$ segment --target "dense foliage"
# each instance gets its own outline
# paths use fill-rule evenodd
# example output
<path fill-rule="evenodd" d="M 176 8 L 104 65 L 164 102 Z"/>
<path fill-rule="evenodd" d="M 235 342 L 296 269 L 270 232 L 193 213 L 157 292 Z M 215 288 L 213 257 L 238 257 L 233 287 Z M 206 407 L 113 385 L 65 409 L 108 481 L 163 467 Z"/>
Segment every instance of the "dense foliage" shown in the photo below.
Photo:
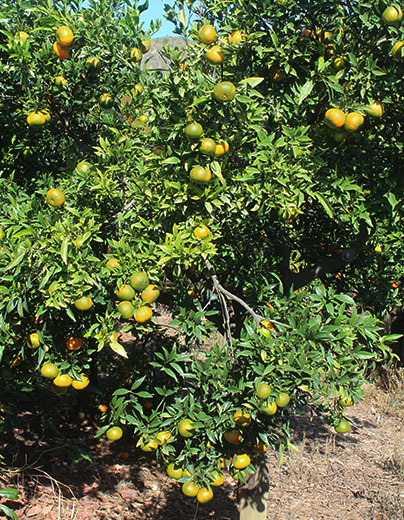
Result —
<path fill-rule="evenodd" d="M 0 350 L 4 433 L 12 430 L 10 393 L 52 388 L 68 400 L 74 392 L 89 392 L 95 404 L 109 403 L 99 433 L 118 440 L 122 432 L 144 451 L 155 451 L 159 461 L 182 481 L 208 487 L 224 466 L 238 479 L 255 471 L 254 457 L 268 446 L 284 449 L 288 442 L 290 415 L 307 408 L 324 416 L 340 433 L 350 428 L 343 420 L 344 407 L 360 398 L 366 367 L 389 356 L 388 343 L 396 337 L 381 335 L 383 313 L 401 304 L 402 268 L 403 55 L 400 42 L 404 39 L 399 3 L 393 1 L 387 17 L 384 2 L 331 1 L 234 1 L 176 2 L 166 12 L 184 39 L 184 47 L 163 50 L 167 71 L 147 69 L 148 48 L 156 23 L 145 34 L 138 20 L 147 3 L 136 6 L 124 1 L 55 2 L 18 0 L 2 5 L 0 24 L 0 87 L 2 131 L 0 150 L 1 251 L 0 256 Z M 134 341 L 124 347 L 120 338 L 129 331 Z"/>

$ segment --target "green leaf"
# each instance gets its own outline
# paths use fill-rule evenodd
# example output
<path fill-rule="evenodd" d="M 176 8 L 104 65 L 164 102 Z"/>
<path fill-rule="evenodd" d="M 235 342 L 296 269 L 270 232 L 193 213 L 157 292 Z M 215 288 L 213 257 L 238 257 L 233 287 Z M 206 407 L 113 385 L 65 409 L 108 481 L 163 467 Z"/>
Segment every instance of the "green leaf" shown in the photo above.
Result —
<path fill-rule="evenodd" d="M 112 339 L 109 344 L 110 348 L 116 353 L 121 356 L 127 359 L 129 357 L 128 356 L 124 348 L 121 344 L 116 341 Z"/>
<path fill-rule="evenodd" d="M 65 238 L 62 243 L 60 251 L 61 257 L 64 263 L 67 264 L 68 245 L 68 238 Z"/>
<path fill-rule="evenodd" d="M 8 488 L 4 488 L 0 489 L 0 497 L 10 500 L 17 500 L 20 493 L 18 489 L 14 488 L 12 488 L 6 487 Z"/>
<path fill-rule="evenodd" d="M 305 99 L 309 96 L 312 91 L 314 85 L 312 80 L 308 80 L 303 86 L 300 92 L 298 100 L 298 105 L 301 105 L 304 100 Z"/>
<path fill-rule="evenodd" d="M 266 78 L 260 77 L 248 77 L 250 78 L 246 78 L 240 81 L 239 84 L 243 84 L 247 83 L 249 85 L 254 88 L 262 82 Z"/>

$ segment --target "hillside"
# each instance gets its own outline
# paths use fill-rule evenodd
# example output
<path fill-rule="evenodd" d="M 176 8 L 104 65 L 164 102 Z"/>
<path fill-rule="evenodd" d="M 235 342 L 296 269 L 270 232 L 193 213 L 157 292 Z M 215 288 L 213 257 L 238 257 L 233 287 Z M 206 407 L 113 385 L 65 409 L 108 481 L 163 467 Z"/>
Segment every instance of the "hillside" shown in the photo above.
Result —
<path fill-rule="evenodd" d="M 172 48 L 180 48 L 185 46 L 185 40 L 181 37 L 164 37 L 160 38 L 156 38 L 151 41 L 151 48 L 149 52 L 143 57 L 142 63 L 146 64 L 146 69 L 166 69 L 168 68 L 167 64 L 164 60 L 160 53 L 160 52 L 164 46 L 168 45 Z"/>

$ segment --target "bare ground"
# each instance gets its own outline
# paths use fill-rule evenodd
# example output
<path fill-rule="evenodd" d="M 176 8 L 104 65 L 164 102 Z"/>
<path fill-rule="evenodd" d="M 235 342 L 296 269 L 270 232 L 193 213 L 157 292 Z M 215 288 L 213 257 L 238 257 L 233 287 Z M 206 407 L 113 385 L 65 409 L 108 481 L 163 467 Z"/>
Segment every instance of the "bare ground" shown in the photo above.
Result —
<path fill-rule="evenodd" d="M 281 469 L 277 470 L 277 453 L 268 454 L 271 479 L 267 520 L 404 520 L 404 410 L 403 393 L 385 392 L 368 384 L 365 401 L 346 411 L 352 423 L 351 432 L 343 436 L 335 435 L 330 428 L 317 419 L 311 421 L 306 417 L 296 418 L 292 441 L 298 450 L 286 453 Z M 71 462 L 59 456 L 57 451 L 43 439 L 17 432 L 20 442 L 13 457 L 21 462 L 22 444 L 28 449 L 30 443 L 43 446 L 40 460 L 29 460 L 25 466 L 12 472 L 4 472 L 0 477 L 0 485 L 17 485 L 21 492 L 20 501 L 10 503 L 20 520 L 190 520 L 234 520 L 238 518 L 235 481 L 228 475 L 224 486 L 216 491 L 214 499 L 209 503 L 197 508 L 194 500 L 185 498 L 179 490 L 179 485 L 160 471 L 152 458 L 139 457 L 139 452 L 119 443 L 108 443 L 98 440 L 90 447 L 91 463 Z M 83 425 L 80 431 L 72 432 L 78 436 L 92 433 L 92 427 Z M 125 450 L 130 454 L 128 459 L 121 458 Z"/>

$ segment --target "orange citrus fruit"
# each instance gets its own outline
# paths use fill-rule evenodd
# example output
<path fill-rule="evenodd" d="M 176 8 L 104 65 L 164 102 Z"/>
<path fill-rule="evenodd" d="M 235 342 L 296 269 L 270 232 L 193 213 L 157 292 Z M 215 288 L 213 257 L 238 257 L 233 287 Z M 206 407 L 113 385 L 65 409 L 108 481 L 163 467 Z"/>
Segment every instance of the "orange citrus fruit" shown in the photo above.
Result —
<path fill-rule="evenodd" d="M 72 383 L 72 378 L 67 374 L 61 374 L 59 373 L 53 380 L 53 384 L 58 387 L 67 387 L 71 385 Z"/>
<path fill-rule="evenodd" d="M 224 59 L 224 53 L 222 49 L 219 45 L 216 45 L 207 51 L 205 56 L 209 63 L 216 65 L 219 64 L 223 63 Z"/>
<path fill-rule="evenodd" d="M 214 140 L 209 138 L 203 138 L 201 142 L 199 150 L 202 154 L 207 155 L 213 155 L 215 152 L 216 148 L 216 144 Z"/>
<path fill-rule="evenodd" d="M 236 92 L 236 88 L 234 84 L 228 81 L 224 81 L 219 83 L 214 87 L 213 94 L 216 100 L 225 103 L 232 101 L 234 99 Z"/>
<path fill-rule="evenodd" d="M 52 48 L 55 53 L 61 60 L 65 60 L 69 58 L 70 56 L 70 51 L 68 47 L 65 47 L 60 44 L 56 41 L 55 41 Z"/>
<path fill-rule="evenodd" d="M 68 27 L 66 26 L 62 26 L 57 29 L 56 33 L 56 37 L 57 43 L 64 47 L 69 47 L 73 41 L 74 37 L 72 30 Z"/>
<path fill-rule="evenodd" d="M 136 290 L 141 291 L 145 289 L 149 284 L 149 279 L 147 275 L 143 272 L 136 272 L 131 275 L 130 280 L 130 285 Z"/>
<path fill-rule="evenodd" d="M 77 299 L 74 303 L 75 307 L 79 310 L 83 311 L 88 310 L 92 307 L 93 303 L 92 299 L 90 297 L 86 297 L 84 296 L 82 297 Z"/>
<path fill-rule="evenodd" d="M 73 388 L 77 390 L 81 390 L 87 387 L 88 386 L 90 381 L 88 377 L 87 378 L 84 374 L 80 374 L 80 379 L 74 380 L 73 380 L 71 384 Z"/>
<path fill-rule="evenodd" d="M 347 114 L 346 119 L 344 125 L 344 129 L 348 132 L 353 133 L 351 132 L 356 132 L 364 123 L 364 118 L 360 113 L 356 112 L 351 112 Z"/>
<path fill-rule="evenodd" d="M 78 337 L 71 337 L 67 340 L 66 345 L 67 349 L 72 351 L 80 349 L 82 346 L 82 339 Z"/>
<path fill-rule="evenodd" d="M 239 454 L 237 455 L 235 460 L 233 463 L 233 467 L 237 469 L 244 469 L 251 464 L 251 460 L 248 454 L 242 453 L 244 454 Z"/>
<path fill-rule="evenodd" d="M 117 309 L 123 319 L 129 319 L 133 317 L 135 313 L 135 309 L 133 305 L 133 304 L 128 301 L 123 301 L 118 304 Z"/>
<path fill-rule="evenodd" d="M 196 497 L 198 502 L 201 503 L 205 503 L 209 501 L 213 498 L 213 493 L 212 489 L 203 487 L 199 489 L 197 494 Z"/>
<path fill-rule="evenodd" d="M 116 295 L 119 299 L 124 301 L 128 301 L 132 300 L 135 296 L 135 292 L 133 288 L 129 285 L 127 284 L 122 284 L 116 291 Z"/>
<path fill-rule="evenodd" d="M 203 43 L 208 44 L 212 43 L 215 39 L 217 34 L 215 29 L 212 25 L 208 24 L 206 24 L 199 28 L 198 35 L 199 40 Z"/>
<path fill-rule="evenodd" d="M 190 179 L 195 182 L 198 183 L 208 183 L 211 179 L 211 171 L 207 168 L 205 168 L 201 166 L 196 166 L 191 169 L 190 174 Z"/>
<path fill-rule="evenodd" d="M 178 431 L 181 436 L 185 438 L 189 438 L 193 436 L 194 435 L 194 431 L 195 429 L 191 420 L 189 419 L 184 419 L 179 423 L 178 427 Z"/>
<path fill-rule="evenodd" d="M 109 428 L 106 433 L 107 438 L 110 440 L 118 440 L 122 437 L 123 433 L 122 429 L 120 427 L 116 426 Z"/>
<path fill-rule="evenodd" d="M 59 369 L 58 368 L 55 364 L 51 363 L 45 363 L 41 368 L 41 375 L 46 378 L 53 379 L 57 377 L 59 373 Z"/>
<path fill-rule="evenodd" d="M 152 317 L 153 313 L 153 311 L 147 306 L 141 306 L 136 312 L 135 317 L 135 321 L 139 323 L 143 323 L 147 321 Z"/>
<path fill-rule="evenodd" d="M 45 125 L 46 121 L 45 117 L 43 113 L 38 111 L 39 112 L 32 112 L 28 114 L 27 119 L 26 119 L 29 126 L 33 128 L 36 127 L 40 127 L 44 125 Z"/>
<path fill-rule="evenodd" d="M 344 112 L 341 110 L 333 108 L 331 108 L 326 111 L 324 118 L 324 120 L 327 125 L 328 126 L 333 129 L 339 129 L 343 127 L 346 119 Z"/>
<path fill-rule="evenodd" d="M 65 201 L 65 197 L 62 191 L 58 189 L 51 189 L 47 191 L 46 197 L 47 203 L 53 207 L 60 207 Z"/>
<path fill-rule="evenodd" d="M 206 225 L 202 224 L 195 228 L 193 232 L 194 232 L 195 237 L 198 239 L 203 239 L 207 237 L 210 233 L 210 231 L 208 227 Z"/>

